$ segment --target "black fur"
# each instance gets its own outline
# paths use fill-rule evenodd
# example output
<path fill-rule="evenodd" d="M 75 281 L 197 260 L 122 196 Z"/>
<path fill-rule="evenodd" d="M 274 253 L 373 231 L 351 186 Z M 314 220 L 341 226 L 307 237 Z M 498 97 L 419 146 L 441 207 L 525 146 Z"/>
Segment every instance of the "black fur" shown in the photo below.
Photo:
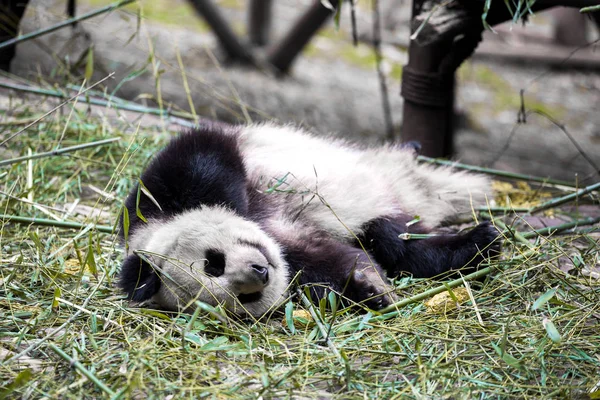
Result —
<path fill-rule="evenodd" d="M 218 277 L 224 274 L 225 267 L 226 263 L 226 258 L 225 254 L 218 250 L 210 249 L 205 254 L 207 263 L 204 268 L 204 271 L 211 276 Z"/>
<path fill-rule="evenodd" d="M 288 231 L 283 235 L 275 235 L 282 246 L 284 251 L 284 257 L 290 268 L 290 274 L 292 278 L 298 276 L 296 283 L 302 286 L 309 285 L 313 299 L 319 299 L 325 297 L 330 289 L 356 302 L 364 302 L 367 306 L 376 309 L 386 306 L 389 302 L 387 296 L 381 296 L 386 290 L 386 274 L 370 255 L 358 248 L 330 237 L 329 233 L 312 231 L 308 234 L 298 233 L 307 231 Z"/>
<path fill-rule="evenodd" d="M 141 181 L 161 207 L 160 210 L 150 198 L 141 192 L 139 198 L 139 210 L 146 219 L 161 219 L 170 217 L 183 212 L 203 206 L 224 205 L 244 216 L 248 209 L 248 201 L 246 191 L 246 174 L 242 158 L 234 136 L 226 133 L 225 129 L 235 129 L 226 125 L 212 124 L 200 129 L 182 134 L 174 138 L 152 161 L 141 176 Z M 143 223 L 136 213 L 136 204 L 139 185 L 136 185 L 125 202 L 129 214 L 130 234 Z"/>
<path fill-rule="evenodd" d="M 159 275 L 149 263 L 143 260 L 137 254 L 132 254 L 126 258 L 122 266 L 120 276 L 120 287 L 128 294 L 128 298 L 135 301 L 142 301 L 150 299 L 159 289 L 161 284 Z"/>
<path fill-rule="evenodd" d="M 410 230 L 406 224 L 411 218 L 404 216 L 398 216 L 394 218 L 378 218 L 368 222 L 365 226 L 363 233 L 359 238 L 376 259 L 387 271 L 389 276 L 395 277 L 402 272 L 408 272 L 417 277 L 433 277 L 448 271 L 462 269 L 467 273 L 479 264 L 484 258 L 497 254 L 499 250 L 500 242 L 494 242 L 498 234 L 495 228 L 487 222 L 482 223 L 472 230 L 464 234 L 452 235 L 441 234 L 427 239 L 404 240 L 399 238 L 400 233 L 426 233 L 429 229 L 414 227 Z"/>

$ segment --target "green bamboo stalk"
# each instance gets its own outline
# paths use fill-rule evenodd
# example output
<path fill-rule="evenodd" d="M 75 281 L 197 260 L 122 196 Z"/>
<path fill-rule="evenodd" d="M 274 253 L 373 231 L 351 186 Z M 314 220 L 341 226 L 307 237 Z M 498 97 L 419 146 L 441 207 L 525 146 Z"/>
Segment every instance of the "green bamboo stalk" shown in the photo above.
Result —
<path fill-rule="evenodd" d="M 580 226 L 592 225 L 600 222 L 600 217 L 596 217 L 594 218 L 588 218 L 581 220 L 577 220 L 566 223 L 559 225 L 548 227 L 542 228 L 534 231 L 522 233 L 523 237 L 528 239 L 533 238 L 540 235 L 548 235 L 557 233 L 566 230 Z"/>
<path fill-rule="evenodd" d="M 96 385 L 99 389 L 113 397 L 117 394 L 111 389 L 103 382 L 99 379 L 90 371 L 83 365 L 78 361 L 69 356 L 69 355 L 52 343 L 48 343 L 48 347 L 52 349 L 56 353 L 65 360 L 68 361 L 70 366 L 74 367 Z"/>
<path fill-rule="evenodd" d="M 16 163 L 29 160 L 38 159 L 46 157 L 55 156 L 79 150 L 93 147 L 97 147 L 112 143 L 120 140 L 120 138 L 111 138 L 102 140 L 78 145 L 55 150 L 51 151 L 24 156 L 11 159 L 5 160 L 0 161 L 0 166 L 10 165 Z"/>
<path fill-rule="evenodd" d="M 383 315 L 373 317 L 372 320 L 376 320 L 387 319 L 399 315 L 399 309 L 408 305 L 425 299 L 448 290 L 448 288 L 454 288 L 464 284 L 463 282 L 478 279 L 485 276 L 498 269 L 496 266 L 490 266 L 472 273 L 443 284 L 434 288 L 425 291 L 416 295 L 412 296 L 390 305 L 378 311 Z"/>
<path fill-rule="evenodd" d="M 545 178 L 529 175 L 515 173 L 499 170 L 465 164 L 447 160 L 437 159 L 419 155 L 417 158 L 419 161 L 434 164 L 449 166 L 456 168 L 498 176 L 506 178 L 543 183 L 571 187 L 577 187 L 574 183 L 566 181 Z"/>
<path fill-rule="evenodd" d="M 493 207 L 481 206 L 483 207 L 478 207 L 477 206 L 476 211 L 485 212 L 498 213 L 527 212 L 531 209 L 530 208 L 524 207 Z"/>
<path fill-rule="evenodd" d="M 44 114 L 32 122 L 2 141 L 0 142 L 0 146 L 5 144 L 28 129 L 29 128 L 56 111 L 61 108 L 68 103 L 80 97 L 81 96 L 75 95 L 65 100 L 60 104 Z M 80 94 L 82 94 L 93 88 L 98 85 L 110 78 L 114 75 L 114 71 L 108 75 L 87 88 Z"/>
<path fill-rule="evenodd" d="M 509 229 L 507 225 L 502 221 L 483 211 L 481 214 L 482 217 L 491 221 L 497 226 L 501 228 L 503 232 L 507 233 L 514 237 L 514 239 L 530 248 L 533 248 L 533 244 L 519 232 L 513 229 Z"/>
<path fill-rule="evenodd" d="M 345 368 L 348 376 L 346 377 L 348 383 L 350 379 L 350 367 L 345 359 L 335 345 L 331 339 L 332 334 L 327 328 L 324 323 L 321 319 L 320 315 L 315 311 L 315 307 L 301 289 L 297 289 L 297 293 L 300 298 L 302 303 L 308 310 L 313 320 L 317 326 L 322 336 L 326 342 L 329 348 L 335 356 L 339 361 Z"/>
<path fill-rule="evenodd" d="M 0 50 L 7 47 L 15 45 L 22 42 L 28 41 L 71 25 L 77 22 L 85 20 L 114 10 L 128 4 L 135 2 L 136 0 L 122 0 L 107 6 L 79 16 L 71 18 L 49 27 L 32 32 L 9 40 L 4 42 L 0 43 Z"/>
<path fill-rule="evenodd" d="M 398 235 L 398 238 L 402 240 L 411 240 L 428 239 L 439 235 L 435 234 L 428 234 L 408 233 L 403 233 Z"/>
<path fill-rule="evenodd" d="M 600 233 L 600 226 L 592 226 L 594 227 L 580 228 L 573 228 L 570 233 L 574 235 L 586 235 L 592 233 Z"/>
<path fill-rule="evenodd" d="M 317 326 L 323 337 L 334 354 L 341 360 L 341 356 L 338 350 L 330 340 L 331 335 L 328 329 L 321 320 L 321 318 L 316 312 L 313 304 L 310 300 L 301 289 L 297 289 L 297 293 L 302 302 L 304 306 L 308 309 L 311 316 Z"/>
<path fill-rule="evenodd" d="M 20 216 L 16 216 L 4 214 L 0 214 L 0 222 L 9 222 L 23 224 L 30 224 L 44 226 L 51 226 L 60 228 L 75 229 L 83 229 L 88 225 L 83 223 L 64 221 L 58 221 L 40 218 L 24 217 Z M 113 227 L 104 225 L 94 225 L 94 227 L 98 232 L 107 233 L 114 233 Z"/>
<path fill-rule="evenodd" d="M 562 197 L 552 199 L 548 201 L 530 209 L 528 214 L 533 214 L 542 211 L 570 202 L 579 198 L 593 191 L 600 189 L 600 181 L 599 183 L 594 184 L 570 194 L 566 195 Z"/>
<path fill-rule="evenodd" d="M 0 82 L 0 87 L 2 88 L 11 89 L 19 91 L 27 92 L 40 95 L 44 95 L 63 98 L 67 98 L 67 95 L 57 91 L 36 87 L 22 85 L 5 82 Z"/>
<path fill-rule="evenodd" d="M 591 12 L 600 11 L 600 5 L 594 5 L 596 6 L 591 6 L 585 7 L 580 9 L 580 13 L 584 13 Z"/>
<path fill-rule="evenodd" d="M 143 114 L 149 114 L 164 117 L 171 117 L 180 118 L 186 120 L 193 120 L 193 116 L 189 113 L 162 109 L 143 106 L 133 102 L 128 101 L 112 96 L 110 101 L 86 96 L 79 96 L 75 98 L 81 103 L 96 105 L 116 109 L 135 112 Z M 52 90 L 22 85 L 0 82 L 0 87 L 18 91 L 66 99 L 68 95 L 59 91 Z M 192 122 L 178 120 L 177 123 L 182 126 L 191 127 L 196 125 Z"/>

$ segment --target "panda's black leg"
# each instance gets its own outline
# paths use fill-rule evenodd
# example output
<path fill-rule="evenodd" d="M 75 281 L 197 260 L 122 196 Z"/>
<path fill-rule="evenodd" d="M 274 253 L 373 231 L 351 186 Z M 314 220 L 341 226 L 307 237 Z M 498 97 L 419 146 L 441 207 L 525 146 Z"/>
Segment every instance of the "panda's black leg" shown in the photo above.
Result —
<path fill-rule="evenodd" d="M 324 297 L 330 288 L 353 301 L 362 303 L 372 309 L 379 309 L 391 304 L 394 300 L 393 288 L 388 283 L 386 274 L 371 255 L 348 244 L 340 242 L 323 233 L 310 232 L 302 233 L 297 230 L 283 235 L 274 235 L 283 247 L 286 260 L 291 270 L 291 277 L 298 275 L 297 283 L 310 286 L 314 301 Z"/>
<path fill-rule="evenodd" d="M 424 232 L 428 230 L 412 227 L 407 227 L 406 223 L 410 218 L 402 215 L 389 218 L 381 218 L 375 219 L 366 224 L 360 239 L 365 247 L 373 254 L 378 263 L 388 271 L 389 276 L 396 276 L 403 271 L 409 272 L 416 277 L 433 277 L 448 271 L 462 269 L 467 273 L 471 272 L 486 258 L 499 253 L 500 242 L 497 238 L 498 232 L 490 223 L 486 222 L 480 224 L 468 232 L 454 235 L 442 234 L 425 239 L 402 240 L 399 236 L 404 233 Z"/>

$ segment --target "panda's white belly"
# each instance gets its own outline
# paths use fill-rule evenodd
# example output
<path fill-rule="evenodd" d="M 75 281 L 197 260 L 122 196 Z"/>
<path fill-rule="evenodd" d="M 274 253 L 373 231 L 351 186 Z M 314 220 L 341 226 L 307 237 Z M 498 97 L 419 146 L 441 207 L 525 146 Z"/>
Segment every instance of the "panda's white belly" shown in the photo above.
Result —
<path fill-rule="evenodd" d="M 360 150 L 336 145 L 324 140 L 304 136 L 298 141 L 293 132 L 288 135 L 280 131 L 278 136 L 257 135 L 247 136 L 241 147 L 249 178 L 253 182 L 260 182 L 259 187 L 275 196 L 284 196 L 286 200 L 281 203 L 291 215 L 301 213 L 302 217 L 339 236 L 350 237 L 359 232 L 361 226 L 371 219 L 386 215 L 391 215 L 399 211 L 399 206 L 387 184 L 377 171 L 376 167 L 365 161 Z"/>

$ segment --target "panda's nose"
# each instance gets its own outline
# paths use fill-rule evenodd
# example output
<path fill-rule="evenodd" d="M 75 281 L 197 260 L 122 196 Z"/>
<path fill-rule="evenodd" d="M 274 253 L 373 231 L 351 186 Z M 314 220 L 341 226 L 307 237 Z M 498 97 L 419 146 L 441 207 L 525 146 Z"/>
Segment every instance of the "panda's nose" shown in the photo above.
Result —
<path fill-rule="evenodd" d="M 267 283 L 269 278 L 268 273 L 268 268 L 264 266 L 256 264 L 252 264 L 251 267 L 255 274 L 260 280 L 263 284 Z"/>

